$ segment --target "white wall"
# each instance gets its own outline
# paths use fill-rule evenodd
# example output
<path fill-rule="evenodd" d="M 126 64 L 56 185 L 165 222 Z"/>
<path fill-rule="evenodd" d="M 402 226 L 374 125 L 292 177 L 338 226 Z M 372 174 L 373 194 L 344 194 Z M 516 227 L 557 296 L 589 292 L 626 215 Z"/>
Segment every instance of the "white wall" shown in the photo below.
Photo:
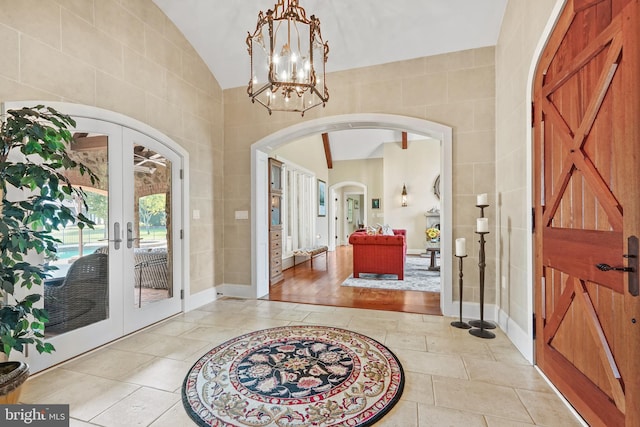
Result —
<path fill-rule="evenodd" d="M 313 172 L 321 179 L 326 180 L 328 176 L 323 144 L 320 134 L 315 134 L 279 147 L 271 152 L 270 156 L 292 161 L 299 166 Z"/>
<path fill-rule="evenodd" d="M 426 224 L 425 213 L 433 207 L 439 208 L 439 199 L 433 194 L 433 184 L 436 178 L 440 173 L 440 141 L 430 140 L 409 141 L 407 150 L 403 150 L 400 143 L 387 143 L 384 147 L 384 206 L 385 222 L 395 228 L 403 228 L 407 230 L 407 250 L 411 253 L 424 253 L 426 240 L 424 232 Z M 404 183 L 408 194 L 406 207 L 401 207 L 401 194 Z"/>

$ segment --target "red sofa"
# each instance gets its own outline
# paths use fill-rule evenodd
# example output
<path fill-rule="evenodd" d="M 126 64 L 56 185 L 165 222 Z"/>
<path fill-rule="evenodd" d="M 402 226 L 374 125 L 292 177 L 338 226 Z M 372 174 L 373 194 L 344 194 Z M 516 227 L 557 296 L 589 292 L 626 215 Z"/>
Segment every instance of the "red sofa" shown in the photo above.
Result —
<path fill-rule="evenodd" d="M 406 257 L 406 230 L 402 229 L 393 229 L 394 235 L 369 235 L 363 230 L 359 230 L 350 235 L 349 242 L 353 247 L 353 278 L 359 278 L 360 273 L 391 274 L 397 275 L 399 280 L 403 280 L 404 276 L 404 269 Z"/>

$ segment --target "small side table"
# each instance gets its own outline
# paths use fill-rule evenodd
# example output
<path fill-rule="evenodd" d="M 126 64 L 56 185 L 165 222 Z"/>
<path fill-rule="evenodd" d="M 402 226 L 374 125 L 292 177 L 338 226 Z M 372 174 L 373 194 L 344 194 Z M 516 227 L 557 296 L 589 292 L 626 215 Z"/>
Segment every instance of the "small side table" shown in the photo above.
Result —
<path fill-rule="evenodd" d="M 440 248 L 438 247 L 427 247 L 426 250 L 427 254 L 430 258 L 430 264 L 428 268 L 429 271 L 439 271 L 440 267 L 436 264 L 436 255 L 440 253 Z"/>

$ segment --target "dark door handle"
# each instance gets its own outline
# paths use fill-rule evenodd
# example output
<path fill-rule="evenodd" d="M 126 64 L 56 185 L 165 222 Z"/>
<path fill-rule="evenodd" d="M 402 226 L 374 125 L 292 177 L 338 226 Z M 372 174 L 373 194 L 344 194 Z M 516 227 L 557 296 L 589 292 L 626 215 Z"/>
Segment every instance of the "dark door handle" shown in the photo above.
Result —
<path fill-rule="evenodd" d="M 638 272 L 640 266 L 639 263 L 639 240 L 637 236 L 628 236 L 628 253 L 622 256 L 628 260 L 628 267 L 613 267 L 604 263 L 597 264 L 596 267 L 602 271 L 621 271 L 630 273 L 628 277 L 628 288 L 629 294 L 636 297 L 640 294 L 640 290 Z"/>
<path fill-rule="evenodd" d="M 613 267 L 607 264 L 601 263 L 596 265 L 597 268 L 602 271 L 616 271 L 629 272 L 633 272 L 634 270 L 633 268 L 629 267 Z"/>

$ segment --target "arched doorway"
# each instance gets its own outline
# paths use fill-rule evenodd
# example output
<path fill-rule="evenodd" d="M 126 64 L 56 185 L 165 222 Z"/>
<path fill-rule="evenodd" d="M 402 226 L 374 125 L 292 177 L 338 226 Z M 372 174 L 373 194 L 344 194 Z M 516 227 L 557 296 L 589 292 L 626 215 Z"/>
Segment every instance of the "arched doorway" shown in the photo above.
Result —
<path fill-rule="evenodd" d="M 451 253 L 452 227 L 452 129 L 447 126 L 429 121 L 405 116 L 385 114 L 349 114 L 322 118 L 301 123 L 278 131 L 258 141 L 251 146 L 252 186 L 252 213 L 251 217 L 252 239 L 252 286 L 248 296 L 261 297 L 269 292 L 268 269 L 268 222 L 267 201 L 265 197 L 267 193 L 267 159 L 270 151 L 279 146 L 308 135 L 331 131 L 353 129 L 388 129 L 413 133 L 438 140 L 441 144 L 441 209 L 442 221 L 441 248 L 443 254 Z M 443 257 L 442 261 L 441 278 L 442 282 L 441 309 L 444 315 L 454 315 L 457 311 L 452 299 L 451 276 L 452 262 L 451 257 Z"/>
<path fill-rule="evenodd" d="M 340 198 L 341 190 L 347 187 L 358 188 L 357 193 L 347 193 L 350 194 L 362 194 L 364 200 L 367 200 L 367 187 L 363 183 L 350 181 L 344 181 L 333 184 L 329 188 L 330 195 L 328 208 L 332 215 L 328 225 L 329 231 L 329 250 L 335 250 L 335 247 L 346 242 L 346 233 L 343 231 L 345 218 L 344 209 L 339 209 L 342 204 Z M 367 210 L 363 208 L 363 223 L 367 225 Z"/>

